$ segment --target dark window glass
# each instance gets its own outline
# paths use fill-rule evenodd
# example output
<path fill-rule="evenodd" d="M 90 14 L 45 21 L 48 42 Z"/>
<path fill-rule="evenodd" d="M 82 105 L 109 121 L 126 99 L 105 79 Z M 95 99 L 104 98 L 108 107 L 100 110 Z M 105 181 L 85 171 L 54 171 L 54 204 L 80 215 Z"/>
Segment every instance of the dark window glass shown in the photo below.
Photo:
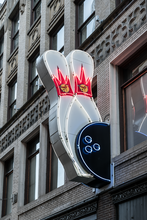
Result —
<path fill-rule="evenodd" d="M 28 203 L 37 199 L 38 198 L 38 194 L 39 178 L 39 147 L 40 149 L 39 137 L 34 138 L 32 141 L 27 144 L 27 161 L 26 178 L 26 203 Z"/>
<path fill-rule="evenodd" d="M 39 88 L 39 80 L 38 73 L 36 68 L 36 64 L 38 57 L 37 55 L 37 58 L 30 63 L 30 95 L 28 96 L 31 96 L 36 93 L 36 92 Z"/>
<path fill-rule="evenodd" d="M 17 92 L 17 82 L 15 81 L 14 83 L 9 86 L 9 114 L 8 118 L 10 119 L 16 112 L 16 106 Z"/>
<path fill-rule="evenodd" d="M 16 48 L 18 47 L 19 39 L 19 14 L 18 12 L 12 21 L 12 50 L 10 51 L 12 51 Z"/>
<path fill-rule="evenodd" d="M 6 161 L 5 162 L 5 171 L 4 186 L 4 190 L 3 205 L 3 216 L 6 215 L 10 214 L 11 212 L 12 207 L 12 203 L 11 199 L 12 193 L 13 177 L 13 162 L 14 164 L 13 156 L 12 158 Z"/>
<path fill-rule="evenodd" d="M 32 23 L 40 16 L 41 12 L 41 0 L 32 0 Z"/>
<path fill-rule="evenodd" d="M 53 35 L 53 37 L 52 42 L 53 40 L 52 49 L 55 50 L 56 50 L 64 54 L 64 26 L 62 26 L 60 30 L 56 33 Z"/>
<path fill-rule="evenodd" d="M 4 42 L 4 37 L 1 37 L 0 42 L 0 69 L 4 68 L 3 67 L 3 56 Z"/>
<path fill-rule="evenodd" d="M 94 16 L 95 8 L 95 0 L 86 0 L 84 1 L 78 5 L 78 31 L 79 45 L 83 43 L 92 33 L 95 29 L 95 14 Z"/>

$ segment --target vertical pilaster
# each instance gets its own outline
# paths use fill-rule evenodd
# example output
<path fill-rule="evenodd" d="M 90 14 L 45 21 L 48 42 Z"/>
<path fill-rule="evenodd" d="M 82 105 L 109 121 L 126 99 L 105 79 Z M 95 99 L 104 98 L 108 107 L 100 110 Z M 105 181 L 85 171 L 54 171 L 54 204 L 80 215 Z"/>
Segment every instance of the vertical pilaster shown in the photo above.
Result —
<path fill-rule="evenodd" d="M 28 50 L 29 40 L 27 33 L 29 29 L 30 25 L 30 1 L 26 1 L 22 0 L 20 2 L 20 10 L 19 17 L 20 21 L 19 30 L 19 44 L 18 63 L 17 84 L 17 101 L 16 105 L 18 110 L 27 100 L 28 88 L 28 70 L 29 72 L 28 65 L 29 67 L 28 62 L 26 58 Z"/>
<path fill-rule="evenodd" d="M 18 152 L 20 152 L 19 157 L 20 161 L 19 162 L 19 179 L 18 177 L 19 181 L 18 194 L 18 205 L 19 207 L 24 205 L 24 201 L 25 197 L 24 199 L 25 185 L 25 178 L 26 162 L 26 145 L 25 143 L 19 142 L 19 147 L 20 151 Z"/>
<path fill-rule="evenodd" d="M 75 49 L 75 7 L 74 0 L 66 0 L 64 1 L 65 3 L 64 23 L 64 27 L 65 25 L 64 34 L 64 55 L 67 56 L 70 52 L 71 51 Z"/>
<path fill-rule="evenodd" d="M 0 127 L 2 127 L 7 121 L 8 103 L 8 87 L 7 83 L 8 75 L 8 65 L 7 61 L 10 54 L 10 48 L 11 42 L 10 44 L 11 38 L 11 21 L 8 19 L 7 19 L 4 24 L 4 47 L 3 52 L 4 50 L 3 57 L 3 66 L 2 83 L 1 101 L 1 114 Z"/>
<path fill-rule="evenodd" d="M 110 64 L 109 68 L 110 76 L 110 111 L 111 129 L 110 135 L 111 137 L 111 158 L 112 158 L 120 154 L 120 131 L 119 114 L 119 95 L 118 90 L 119 92 L 118 85 L 118 67 L 111 64 Z"/>
<path fill-rule="evenodd" d="M 41 35 L 40 39 L 41 37 L 40 42 L 40 55 L 42 55 L 45 51 L 49 49 L 49 37 L 47 33 L 47 28 L 49 21 L 49 10 L 47 6 L 48 2 L 48 0 L 43 0 L 41 3 Z"/>

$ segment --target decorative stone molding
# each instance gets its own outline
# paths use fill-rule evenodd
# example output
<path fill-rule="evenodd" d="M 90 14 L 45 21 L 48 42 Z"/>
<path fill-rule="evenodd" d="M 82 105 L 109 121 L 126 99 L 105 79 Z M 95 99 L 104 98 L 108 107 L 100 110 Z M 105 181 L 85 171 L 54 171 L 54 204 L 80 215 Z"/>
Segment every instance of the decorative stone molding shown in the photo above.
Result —
<path fill-rule="evenodd" d="M 28 55 L 27 57 L 28 59 L 37 48 L 40 42 L 41 28 L 41 17 L 40 17 L 35 24 L 36 25 L 33 25 L 28 33 L 29 37 L 29 46 Z"/>
<path fill-rule="evenodd" d="M 56 218 L 53 219 L 55 220 L 72 220 L 82 218 L 84 216 L 91 214 L 96 213 L 97 209 L 97 202 L 93 202 L 92 204 L 89 204 L 81 208 L 79 208 L 76 210 L 69 212 L 68 213 Z M 51 219 L 53 218 L 49 218 L 47 219 Z"/>
<path fill-rule="evenodd" d="M 54 0 L 49 4 L 50 12 L 50 20 L 52 20 L 54 16 L 58 13 L 59 9 L 64 5 L 64 0 Z"/>
<path fill-rule="evenodd" d="M 145 183 L 141 185 L 138 185 L 129 189 L 125 190 L 122 192 L 122 191 L 117 194 L 113 195 L 113 203 L 115 204 L 126 200 L 132 198 L 141 194 L 143 194 L 147 192 L 147 183 Z"/>
<path fill-rule="evenodd" d="M 20 11 L 21 15 L 24 13 L 25 9 L 25 3 L 21 3 L 20 7 Z"/>
<path fill-rule="evenodd" d="M 6 133 L 6 134 L 2 139 L 0 142 L 0 153 L 1 153 L 17 139 L 28 129 L 44 115 L 49 111 L 49 101 L 48 96 L 45 96 L 43 99 L 38 102 L 36 102 L 35 108 L 28 110 L 27 116 L 26 114 L 20 121 L 18 119 L 18 122 L 15 127 L 11 130 L 7 132 Z"/>
<path fill-rule="evenodd" d="M 123 21 L 118 24 L 116 28 L 112 30 L 107 36 L 107 37 L 101 40 L 101 42 L 99 42 L 98 46 L 96 46 L 94 50 L 90 51 L 92 52 L 90 53 L 94 60 L 95 64 L 95 66 L 97 66 L 108 56 L 117 48 L 126 40 L 140 28 L 146 21 L 146 4 L 145 0 L 143 0 L 140 4 L 138 1 L 138 6 L 135 7 L 133 11 L 133 8 L 132 11 L 127 17 L 124 17 Z"/>
<path fill-rule="evenodd" d="M 12 79 L 17 73 L 18 65 L 18 48 L 17 48 L 12 55 L 8 60 L 9 66 L 8 75 L 7 84 L 9 84 L 9 83 Z"/>

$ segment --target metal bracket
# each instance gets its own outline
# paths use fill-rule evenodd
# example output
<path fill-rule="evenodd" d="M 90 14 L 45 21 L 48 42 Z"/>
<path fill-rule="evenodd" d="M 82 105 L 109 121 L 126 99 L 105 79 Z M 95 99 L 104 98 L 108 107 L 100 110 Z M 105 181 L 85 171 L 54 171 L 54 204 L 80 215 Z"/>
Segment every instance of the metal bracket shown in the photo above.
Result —
<path fill-rule="evenodd" d="M 92 192 L 96 194 L 96 195 L 100 193 L 108 190 L 114 187 L 114 163 L 111 163 L 110 166 L 110 176 L 111 180 L 110 184 L 107 185 L 103 187 L 99 188 L 93 188 Z"/>

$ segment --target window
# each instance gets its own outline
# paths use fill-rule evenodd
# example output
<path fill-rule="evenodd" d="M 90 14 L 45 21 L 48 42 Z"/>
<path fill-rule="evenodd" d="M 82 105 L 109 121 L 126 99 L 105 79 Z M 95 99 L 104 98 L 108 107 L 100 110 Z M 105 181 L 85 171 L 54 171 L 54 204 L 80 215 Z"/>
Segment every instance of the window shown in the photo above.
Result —
<path fill-rule="evenodd" d="M 51 49 L 56 50 L 62 53 L 63 55 L 64 53 L 64 26 L 62 25 L 59 30 L 52 35 L 51 40 Z"/>
<path fill-rule="evenodd" d="M 26 172 L 26 188 L 25 199 L 25 203 L 28 203 L 37 199 L 38 198 L 38 194 L 39 178 L 39 151 L 40 145 L 39 140 L 39 136 L 37 136 L 31 141 L 27 143 L 27 155 Z"/>
<path fill-rule="evenodd" d="M 28 75 L 30 75 L 29 79 L 30 77 L 29 88 L 29 97 L 33 96 L 39 88 L 39 80 L 38 73 L 36 67 L 36 63 L 38 58 L 38 54 L 32 62 L 30 62 L 30 74 Z"/>
<path fill-rule="evenodd" d="M 15 80 L 16 81 L 12 81 L 14 82 L 10 84 L 9 89 L 9 104 L 8 115 L 8 119 L 10 119 L 16 112 L 16 106 L 17 92 L 17 81 Z"/>
<path fill-rule="evenodd" d="M 15 48 L 16 49 L 18 47 L 19 39 L 19 13 L 17 13 L 13 19 L 12 22 L 12 41 L 11 52 L 13 52 Z"/>
<path fill-rule="evenodd" d="M 82 44 L 92 33 L 95 29 L 95 0 L 83 0 L 85 1 L 80 1 L 80 2 L 77 6 L 77 13 L 78 19 L 77 23 L 78 37 L 78 46 Z"/>
<path fill-rule="evenodd" d="M 32 23 L 31 21 L 32 25 L 36 19 L 40 16 L 41 12 L 41 0 L 32 0 L 32 17 L 31 19 Z"/>
<path fill-rule="evenodd" d="M 3 49 L 4 45 L 4 39 L 3 35 L 0 39 L 0 69 L 4 68 L 3 67 L 3 51 L 4 47 Z"/>
<path fill-rule="evenodd" d="M 121 140 L 121 145 L 123 142 L 122 151 L 123 151 L 131 148 L 138 144 L 142 143 L 143 141 L 147 140 L 147 61 L 146 46 L 145 46 L 137 52 L 139 53 L 134 54 L 134 56 L 126 61 L 121 65 L 120 74 L 120 113 L 121 111 L 120 117 L 121 127 L 120 125 L 121 134 L 120 132 Z"/>
<path fill-rule="evenodd" d="M 13 157 L 9 159 L 10 160 L 5 161 L 5 166 L 4 187 L 3 204 L 3 216 L 7 215 L 11 213 L 12 205 L 11 197 L 12 195 L 13 176 L 13 164 L 14 162 Z"/>
<path fill-rule="evenodd" d="M 126 126 L 126 130 L 127 140 L 126 138 L 127 149 L 128 149 L 146 140 L 147 140 L 147 71 L 145 71 L 139 76 L 135 77 L 132 81 L 128 83 L 123 87 L 123 91 L 125 102 Z"/>
<path fill-rule="evenodd" d="M 56 154 L 55 154 L 51 144 L 49 140 L 49 135 L 48 136 L 48 143 L 49 145 L 47 149 L 48 149 L 47 156 L 47 178 L 46 191 L 47 193 L 63 185 L 64 185 L 64 169 L 60 161 L 57 157 Z M 47 133 L 49 134 L 49 132 Z"/>

